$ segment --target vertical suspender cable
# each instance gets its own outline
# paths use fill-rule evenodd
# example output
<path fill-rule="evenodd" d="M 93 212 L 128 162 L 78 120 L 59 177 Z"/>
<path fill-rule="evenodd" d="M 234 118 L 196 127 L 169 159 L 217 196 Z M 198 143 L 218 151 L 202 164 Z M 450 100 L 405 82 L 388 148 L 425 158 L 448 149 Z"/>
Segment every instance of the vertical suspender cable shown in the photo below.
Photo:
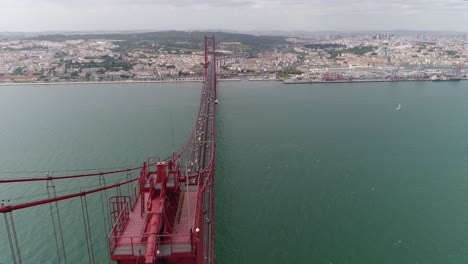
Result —
<path fill-rule="evenodd" d="M 104 198 L 102 190 L 100 193 L 101 199 L 101 205 L 102 209 L 103 217 L 105 232 L 104 232 L 107 237 L 107 234 L 110 230 L 109 221 L 109 215 L 106 210 L 107 206 L 105 205 L 107 201 L 107 197 L 105 200 Z M 99 184 L 100 188 L 105 187 L 105 180 L 103 175 L 100 175 L 99 182 Z"/>
<path fill-rule="evenodd" d="M 130 196 L 131 196 L 131 189 L 130 184 L 127 184 L 127 195 Z M 131 172 L 129 169 L 127 172 L 127 178 L 126 176 L 127 181 L 129 181 L 131 177 Z"/>
<path fill-rule="evenodd" d="M 108 217 L 109 217 L 106 213 L 103 193 L 101 190 L 100 194 L 101 200 L 101 211 L 103 215 L 104 233 L 105 239 L 107 239 L 107 235 L 110 230 L 110 227 L 108 227 L 108 222 L 109 224 Z M 99 180 L 99 187 L 101 188 L 105 186 L 104 176 L 102 175 L 100 175 Z M 110 251 L 106 250 L 109 262 L 110 263 L 111 263 L 110 258 L 109 252 Z"/>
<path fill-rule="evenodd" d="M 11 211 L 10 213 L 10 217 L 12 228 L 12 232 L 14 237 L 16 248 L 17 253 L 18 257 L 19 264 L 22 264 L 22 260 L 19 246 L 18 242 L 17 233 L 16 235 L 16 230 L 13 217 L 13 213 Z"/>
<path fill-rule="evenodd" d="M 49 203 L 49 206 L 52 224 L 55 241 L 57 257 L 58 261 L 59 264 L 61 263 L 61 259 L 59 247 L 58 239 L 56 230 L 55 219 L 53 212 L 53 207 L 52 203 Z M 50 190 L 48 189 L 52 188 L 56 188 L 55 187 L 53 183 L 52 180 L 47 180 L 47 181 L 46 185 L 48 198 L 51 198 Z"/>
<path fill-rule="evenodd" d="M 57 221 L 58 225 L 60 238 L 61 242 L 62 254 L 63 254 L 64 262 L 66 264 L 68 263 L 66 253 L 65 244 L 63 236 L 63 231 L 58 203 L 56 200 L 54 203 L 57 217 Z M 47 190 L 49 198 L 50 198 L 49 186 L 50 187 L 51 187 L 53 192 L 53 196 L 54 198 L 57 196 L 56 193 L 55 185 L 53 183 L 51 179 L 50 181 L 51 185 L 48 185 L 49 181 L 47 181 Z M 50 204 L 52 220 L 53 221 L 54 233 L 56 239 L 57 241 L 57 236 L 56 234 L 54 220 L 52 212 L 52 208 L 53 208 L 52 204 Z M 58 244 L 56 241 L 57 249 L 57 253 L 59 257 L 59 261 L 60 263 L 59 248 Z"/>
<path fill-rule="evenodd" d="M 108 202 L 107 203 L 108 199 L 107 189 L 105 190 L 104 191 L 105 201 L 107 202 L 105 207 L 106 209 L 106 214 L 108 222 L 108 224 L 109 228 L 108 228 L 107 232 L 109 232 L 111 228 L 110 219 L 110 210 L 109 206 L 110 206 Z M 105 179 L 104 175 L 101 173 L 102 178 L 103 186 L 106 186 Z"/>
<path fill-rule="evenodd" d="M 122 196 L 120 185 L 117 187 L 117 196 L 120 196 L 118 197 Z"/>
<path fill-rule="evenodd" d="M 52 227 L 54 230 L 55 246 L 56 252 L 57 250 L 57 255 L 58 263 L 62 263 L 62 261 L 60 257 L 60 252 L 58 242 L 57 233 L 55 225 L 55 221 L 54 214 L 52 210 L 53 210 L 52 203 L 49 203 L 50 212 L 50 216 L 52 219 Z"/>
<path fill-rule="evenodd" d="M 88 233 L 86 217 L 84 205 L 83 200 L 83 196 L 80 196 L 81 205 L 82 211 L 83 220 L 85 232 L 86 244 L 87 242 L 88 259 L 90 264 L 92 263 L 91 257 L 89 244 Z"/>
<path fill-rule="evenodd" d="M 10 248 L 13 261 L 14 264 L 16 264 L 17 263 L 16 258 L 15 252 L 13 246 L 13 244 L 11 236 L 9 224 L 8 219 L 6 214 L 4 214 L 4 216 L 5 224 L 9 241 Z"/>
<path fill-rule="evenodd" d="M 64 259 L 64 263 L 66 264 L 68 263 L 67 261 L 65 245 L 63 235 L 61 220 L 59 209 L 57 201 L 55 203 L 57 215 L 59 230 L 60 237 L 62 246 L 62 251 Z M 56 193 L 54 188 L 54 196 L 56 196 Z"/>
<path fill-rule="evenodd" d="M 90 226 L 89 217 L 88 211 L 87 200 L 86 196 L 83 196 L 84 201 L 85 205 L 86 215 L 88 230 L 90 245 L 92 260 L 93 264 L 95 262 L 93 246 L 92 235 Z"/>

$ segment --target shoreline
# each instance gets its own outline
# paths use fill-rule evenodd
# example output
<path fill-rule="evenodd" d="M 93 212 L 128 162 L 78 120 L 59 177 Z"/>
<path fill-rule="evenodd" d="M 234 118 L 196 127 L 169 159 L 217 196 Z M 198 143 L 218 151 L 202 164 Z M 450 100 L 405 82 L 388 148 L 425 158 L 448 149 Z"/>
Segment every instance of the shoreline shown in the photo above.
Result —
<path fill-rule="evenodd" d="M 379 79 L 357 80 L 334 80 L 330 81 L 314 80 L 283 80 L 283 83 L 287 85 L 292 84 L 313 84 L 318 83 L 316 84 L 333 83 L 363 83 L 384 82 L 452 82 L 467 81 L 468 79 L 468 78 L 463 78 L 459 80 L 438 80 L 436 81 L 429 79 L 420 80 L 416 79 L 405 79 L 397 80 Z"/>
<path fill-rule="evenodd" d="M 69 81 L 47 82 L 9 82 L 1 83 L 0 81 L 0 86 L 12 86 L 35 85 L 71 85 L 75 84 L 79 85 L 88 84 L 122 84 L 145 83 L 191 83 L 189 82 L 198 83 L 204 81 L 201 79 L 191 79 L 187 80 L 153 80 L 143 81 L 145 80 L 136 81 L 130 80 L 132 81 Z"/>
<path fill-rule="evenodd" d="M 109 81 L 69 81 L 47 82 L 0 82 L 0 87 L 5 86 L 17 86 L 52 85 L 80 85 L 103 84 L 124 84 L 147 83 L 198 83 L 203 82 L 203 79 L 180 79 L 178 80 L 143 80 Z M 276 79 L 278 80 L 265 79 L 245 80 L 234 78 L 229 78 L 225 79 L 218 79 L 217 82 L 234 82 L 238 81 L 271 82 L 282 82 L 286 85 L 295 84 L 315 84 L 338 83 L 362 83 L 385 82 L 449 82 L 468 81 L 468 78 L 463 78 L 459 80 L 455 81 L 447 80 L 436 81 L 430 80 L 419 80 L 415 79 L 397 80 L 378 79 L 360 80 L 335 80 L 331 81 L 311 80 L 288 80 Z"/>
<path fill-rule="evenodd" d="M 189 79 L 167 80 L 137 80 L 115 81 L 68 81 L 46 82 L 0 82 L 0 86 L 13 86 L 34 85 L 67 85 L 80 84 L 78 85 L 87 84 L 123 84 L 146 83 L 198 83 L 203 82 L 203 79 Z M 217 79 L 218 82 L 224 82 L 243 81 L 239 78 L 227 78 L 225 79 Z M 256 80 L 259 81 L 283 81 L 281 80 Z"/>

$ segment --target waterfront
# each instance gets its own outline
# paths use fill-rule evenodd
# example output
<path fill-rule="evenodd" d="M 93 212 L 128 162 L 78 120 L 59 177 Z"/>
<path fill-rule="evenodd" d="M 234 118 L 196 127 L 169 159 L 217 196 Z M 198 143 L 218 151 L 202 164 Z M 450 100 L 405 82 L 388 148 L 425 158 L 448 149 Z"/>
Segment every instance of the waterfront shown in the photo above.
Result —
<path fill-rule="evenodd" d="M 279 82 L 220 82 L 217 118 L 216 189 L 216 263 L 465 263 L 468 259 L 465 203 L 468 199 L 468 184 L 466 162 L 468 158 L 468 125 L 465 119 L 468 113 L 468 92 L 465 82 L 434 83 L 430 82 L 284 85 Z M 63 170 L 67 169 L 113 167 L 140 163 L 146 156 L 167 155 L 157 151 L 171 149 L 171 113 L 173 117 L 175 149 L 182 144 L 193 126 L 200 92 L 199 82 L 182 84 L 134 84 L 0 87 L 0 117 L 3 123 L 0 129 L 0 171 Z M 24 263 L 31 263 L 33 259 L 42 263 L 55 263 L 53 242 L 46 246 L 51 237 L 49 209 L 45 206 L 15 214 L 17 226 L 27 226 L 19 232 L 23 256 L 29 256 Z M 76 264 L 87 254 L 80 238 L 73 235 L 84 224 L 80 221 L 79 200 L 63 204 L 67 226 L 67 250 Z M 97 231 L 102 225 L 100 207 L 97 203 L 92 209 L 95 215 L 91 217 L 96 234 L 94 238 L 101 260 L 105 260 L 105 235 Z M 28 194 L 17 184 L 15 188 L 0 186 L 1 198 L 27 196 L 45 192 L 45 186 L 28 187 Z M 9 263 L 8 243 L 0 243 L 0 263 Z M 74 181 L 72 187 L 62 183 L 57 184 L 61 190 L 96 184 Z M 0 219 L 0 237 L 5 237 L 4 223 Z M 2 173 L 1 177 L 19 176 Z"/>
<path fill-rule="evenodd" d="M 468 181 L 466 163 L 468 156 L 467 124 L 465 120 L 468 113 L 468 93 L 465 82 L 442 83 L 422 82 L 358 84 L 321 84 L 286 86 L 275 82 L 269 83 L 262 82 L 239 88 L 236 84 L 223 85 L 220 91 L 221 104 L 218 109 L 217 176 L 216 195 L 217 207 L 216 246 L 218 263 L 451 263 L 465 263 L 468 259 L 467 245 L 468 233 L 465 224 L 467 220 Z"/>

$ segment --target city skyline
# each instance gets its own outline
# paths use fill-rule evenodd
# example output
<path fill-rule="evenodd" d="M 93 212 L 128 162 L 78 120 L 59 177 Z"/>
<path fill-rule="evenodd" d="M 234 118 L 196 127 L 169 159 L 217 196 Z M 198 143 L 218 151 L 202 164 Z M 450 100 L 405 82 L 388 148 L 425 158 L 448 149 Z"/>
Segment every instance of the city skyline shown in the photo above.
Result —
<path fill-rule="evenodd" d="M 450 31 L 468 32 L 468 2 L 461 0 L 428 1 L 416 0 L 368 0 L 360 1 L 334 0 L 327 1 L 319 0 L 294 0 L 272 1 L 240 0 L 209 0 L 201 3 L 193 0 L 181 0 L 177 1 L 159 0 L 154 1 L 144 0 L 94 0 L 71 1 L 57 0 L 19 0 L 2 3 L 0 13 L 0 31 L 17 32 L 55 31 L 144 30 L 185 30 L 212 29 L 246 31 L 258 30 L 263 31 L 275 30 L 292 31 L 346 31 L 401 30 Z"/>

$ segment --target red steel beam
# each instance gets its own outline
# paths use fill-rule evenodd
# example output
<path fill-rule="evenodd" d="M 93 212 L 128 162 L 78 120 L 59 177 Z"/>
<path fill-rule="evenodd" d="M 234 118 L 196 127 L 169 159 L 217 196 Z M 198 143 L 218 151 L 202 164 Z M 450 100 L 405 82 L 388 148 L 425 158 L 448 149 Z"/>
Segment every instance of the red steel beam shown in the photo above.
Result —
<path fill-rule="evenodd" d="M 130 168 L 124 169 L 111 171 L 101 172 L 97 172 L 85 174 L 68 175 L 64 176 L 58 176 L 36 177 L 25 178 L 7 179 L 0 179 L 0 184 L 3 183 L 8 183 L 27 182 L 40 181 L 65 179 L 76 178 L 86 177 L 97 176 L 113 174 L 137 170 L 142 168 L 141 166 L 139 167 Z M 149 164 L 152 165 L 154 164 Z"/>
<path fill-rule="evenodd" d="M 113 188 L 133 182 L 138 180 L 138 178 L 137 178 L 130 180 L 103 187 L 87 191 L 84 191 L 72 194 L 60 196 L 53 198 L 44 199 L 15 205 L 8 205 L 0 207 L 0 213 L 7 213 L 12 211 L 26 208 L 45 204 L 58 201 L 74 198 L 81 196 L 86 196 L 86 195 Z"/>

